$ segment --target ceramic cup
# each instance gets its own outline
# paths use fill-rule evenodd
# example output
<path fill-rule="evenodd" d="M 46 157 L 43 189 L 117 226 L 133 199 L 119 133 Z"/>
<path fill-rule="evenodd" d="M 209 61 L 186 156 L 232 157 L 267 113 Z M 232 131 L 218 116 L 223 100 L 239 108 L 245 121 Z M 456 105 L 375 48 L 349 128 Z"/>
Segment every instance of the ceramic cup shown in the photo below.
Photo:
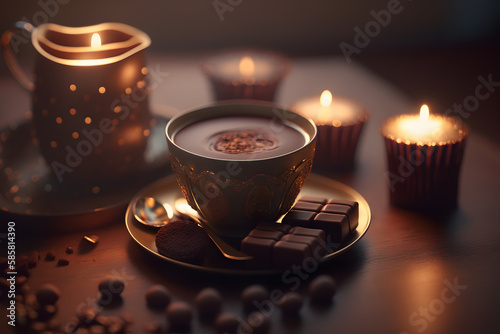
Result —
<path fill-rule="evenodd" d="M 296 113 L 269 103 L 244 101 L 226 101 L 181 114 L 170 120 L 166 127 L 166 136 L 169 148 L 172 167 L 182 192 L 188 203 L 204 217 L 212 228 L 221 236 L 240 237 L 248 233 L 259 221 L 274 221 L 290 209 L 311 169 L 316 140 L 316 127 L 312 121 Z M 303 143 L 287 152 L 269 150 L 268 155 L 262 158 L 246 155 L 219 153 L 213 156 L 183 143 L 180 139 L 183 128 L 188 134 L 189 126 L 197 125 L 202 127 L 191 135 L 198 136 L 199 145 L 205 146 L 205 136 L 211 132 L 203 128 L 205 124 L 223 122 L 226 117 L 241 117 L 260 118 L 264 125 L 255 130 L 246 120 L 233 127 L 231 133 L 265 132 L 267 136 L 276 138 L 277 142 L 288 139 L 282 136 L 283 127 L 294 128 L 302 137 Z M 294 144 L 289 142 L 282 144 Z"/>
<path fill-rule="evenodd" d="M 85 27 L 67 27 L 49 23 L 34 27 L 27 23 L 19 22 L 17 28 L 5 32 L 2 39 L 2 49 L 5 60 L 15 78 L 31 93 L 33 119 L 41 152 L 59 182 L 78 180 L 84 182 L 98 179 L 103 180 L 121 177 L 141 166 L 149 132 L 151 118 L 148 108 L 148 91 L 146 83 L 145 50 L 150 44 L 150 39 L 145 33 L 127 25 L 118 23 L 106 23 Z M 35 62 L 33 79 L 23 72 L 16 60 L 15 43 L 9 43 L 14 32 L 20 32 L 31 37 L 31 42 L 37 52 Z"/>

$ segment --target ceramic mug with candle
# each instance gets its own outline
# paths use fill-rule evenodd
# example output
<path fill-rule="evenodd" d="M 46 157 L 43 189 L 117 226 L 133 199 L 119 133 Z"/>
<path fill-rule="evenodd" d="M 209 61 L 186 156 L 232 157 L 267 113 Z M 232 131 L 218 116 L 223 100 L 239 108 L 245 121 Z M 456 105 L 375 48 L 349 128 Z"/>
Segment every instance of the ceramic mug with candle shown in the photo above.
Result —
<path fill-rule="evenodd" d="M 146 85 L 145 49 L 150 45 L 150 39 L 145 33 L 127 25 L 118 23 L 107 23 L 84 27 L 69 27 L 48 23 L 35 28 L 28 23 L 20 22 L 17 29 L 5 31 L 2 40 L 2 51 L 7 64 L 14 76 L 32 95 L 32 109 L 34 123 L 41 152 L 60 183 L 67 180 L 81 181 L 116 178 L 131 172 L 140 166 L 146 146 L 151 117 L 148 108 L 148 93 Z M 23 30 L 31 33 L 31 41 L 37 53 L 33 81 L 21 70 L 9 42 L 15 31 Z"/>
<path fill-rule="evenodd" d="M 217 233 L 224 236 L 235 237 L 244 236 L 259 222 L 265 220 L 275 220 L 288 211 L 293 204 L 311 168 L 316 138 L 316 127 L 311 121 L 295 113 L 267 103 L 232 102 L 223 102 L 182 114 L 170 120 L 166 128 L 166 134 L 172 166 L 183 194 L 190 205 L 200 213 Z"/>

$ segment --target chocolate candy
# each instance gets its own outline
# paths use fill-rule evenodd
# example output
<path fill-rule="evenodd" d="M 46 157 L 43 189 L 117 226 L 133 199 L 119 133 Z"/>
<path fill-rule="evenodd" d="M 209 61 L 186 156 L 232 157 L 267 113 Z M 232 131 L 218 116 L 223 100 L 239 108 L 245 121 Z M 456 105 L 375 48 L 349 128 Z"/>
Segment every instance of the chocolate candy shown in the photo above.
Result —
<path fill-rule="evenodd" d="M 295 227 L 297 226 L 314 229 L 321 229 L 325 231 L 328 236 L 330 236 L 332 242 L 341 244 L 345 242 L 351 233 L 354 233 L 358 225 L 359 213 L 359 206 L 357 202 L 337 199 L 329 199 L 318 197 L 306 196 L 300 198 L 291 211 L 286 214 L 282 221 L 284 223 Z"/>
<path fill-rule="evenodd" d="M 303 300 L 302 295 L 296 292 L 287 292 L 278 300 L 277 304 L 278 306 L 282 311 L 285 315 L 296 315 L 300 310 L 303 304 Z"/>
<path fill-rule="evenodd" d="M 172 297 L 170 292 L 165 286 L 158 284 L 152 286 L 145 292 L 145 298 L 148 305 L 153 308 L 162 309 L 166 307 L 170 302 Z"/>
<path fill-rule="evenodd" d="M 311 281 L 308 287 L 308 291 L 311 299 L 311 302 L 316 303 L 326 303 L 331 302 L 331 300 L 336 291 L 336 285 L 335 281 L 331 276 L 327 275 L 320 275 Z"/>
<path fill-rule="evenodd" d="M 216 327 L 218 333 L 223 334 L 236 334 L 238 333 L 238 329 L 240 325 L 240 322 L 235 314 L 228 312 L 224 312 L 220 314 L 219 315 L 215 321 L 215 329 Z"/>
<path fill-rule="evenodd" d="M 222 297 L 220 293 L 216 289 L 208 287 L 204 289 L 199 292 L 195 299 L 195 305 L 199 313 L 201 318 L 209 318 L 213 320 L 220 312 L 222 307 Z"/>
<path fill-rule="evenodd" d="M 256 304 L 258 305 L 262 302 L 269 299 L 269 291 L 265 287 L 261 285 L 256 284 L 249 286 L 243 290 L 240 297 L 243 304 L 246 310 L 252 310 L 256 309 Z"/>
<path fill-rule="evenodd" d="M 319 256 L 323 256 L 326 252 L 321 246 L 325 240 L 325 232 L 322 230 L 315 230 L 299 227 L 291 228 L 288 224 L 268 223 L 261 223 L 244 238 L 241 244 L 241 251 L 247 254 L 253 256 L 253 259 L 247 262 L 247 267 L 252 269 L 277 268 L 285 269 L 294 264 L 300 264 L 304 258 L 316 254 L 316 249 Z M 289 233 L 283 234 L 284 230 Z M 266 230 L 259 230 L 262 228 Z M 302 245 L 295 245 L 298 243 Z"/>
<path fill-rule="evenodd" d="M 278 241 L 273 247 L 273 267 L 283 269 L 289 268 L 294 265 L 298 265 L 307 257 L 312 256 L 311 249 L 307 244 L 303 243 L 283 241 Z"/>
<path fill-rule="evenodd" d="M 199 259 L 204 253 L 211 241 L 204 230 L 198 226 L 195 222 L 187 220 L 183 220 L 181 221 L 172 221 L 158 230 L 155 239 L 156 246 L 159 253 L 176 260 L 190 262 Z"/>
<path fill-rule="evenodd" d="M 170 325 L 170 329 L 174 331 L 176 330 L 183 331 L 189 328 L 190 326 L 193 315 L 193 310 L 191 306 L 185 302 L 179 302 L 173 302 L 169 304 L 166 310 L 166 316 Z"/>

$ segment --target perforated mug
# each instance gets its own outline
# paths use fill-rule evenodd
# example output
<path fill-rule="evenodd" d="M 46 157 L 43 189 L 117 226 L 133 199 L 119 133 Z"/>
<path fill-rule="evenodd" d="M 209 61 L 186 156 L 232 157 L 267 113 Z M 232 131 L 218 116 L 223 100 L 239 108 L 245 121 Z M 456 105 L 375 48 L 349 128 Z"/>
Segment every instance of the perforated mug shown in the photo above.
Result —
<path fill-rule="evenodd" d="M 145 50 L 150 44 L 150 39 L 145 33 L 127 25 L 118 23 L 107 23 L 84 27 L 67 27 L 50 23 L 34 27 L 28 23 L 18 22 L 15 29 L 7 30 L 2 37 L 2 54 L 13 75 L 24 88 L 31 92 L 33 119 L 41 152 L 59 182 L 77 180 L 81 181 L 116 178 L 124 175 L 140 167 L 146 147 L 151 118 L 148 108 L 148 91 L 146 83 Z M 32 43 L 37 53 L 32 80 L 19 66 L 10 42 L 13 34 L 20 31 L 30 34 Z"/>

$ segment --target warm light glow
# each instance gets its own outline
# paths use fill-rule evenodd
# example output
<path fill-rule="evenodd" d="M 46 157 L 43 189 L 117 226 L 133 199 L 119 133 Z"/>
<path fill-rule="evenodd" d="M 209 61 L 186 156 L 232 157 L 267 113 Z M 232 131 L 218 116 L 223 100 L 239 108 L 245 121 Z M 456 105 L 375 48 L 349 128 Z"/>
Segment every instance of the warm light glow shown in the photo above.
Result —
<path fill-rule="evenodd" d="M 244 76 L 251 76 L 254 74 L 255 70 L 255 66 L 254 62 L 251 57 L 246 56 L 241 59 L 239 66 L 240 73 Z"/>
<path fill-rule="evenodd" d="M 324 90 L 326 91 L 323 91 L 320 98 L 320 102 L 323 107 L 327 107 L 331 105 L 332 101 L 332 95 L 330 91 L 328 90 Z"/>
<path fill-rule="evenodd" d="M 91 41 L 91 47 L 96 48 L 101 46 L 101 38 L 99 34 L 98 33 L 94 33 L 92 36 Z"/>
<path fill-rule="evenodd" d="M 421 106 L 420 113 L 420 120 L 424 121 L 428 120 L 429 116 L 429 109 L 427 105 L 425 104 Z"/>

